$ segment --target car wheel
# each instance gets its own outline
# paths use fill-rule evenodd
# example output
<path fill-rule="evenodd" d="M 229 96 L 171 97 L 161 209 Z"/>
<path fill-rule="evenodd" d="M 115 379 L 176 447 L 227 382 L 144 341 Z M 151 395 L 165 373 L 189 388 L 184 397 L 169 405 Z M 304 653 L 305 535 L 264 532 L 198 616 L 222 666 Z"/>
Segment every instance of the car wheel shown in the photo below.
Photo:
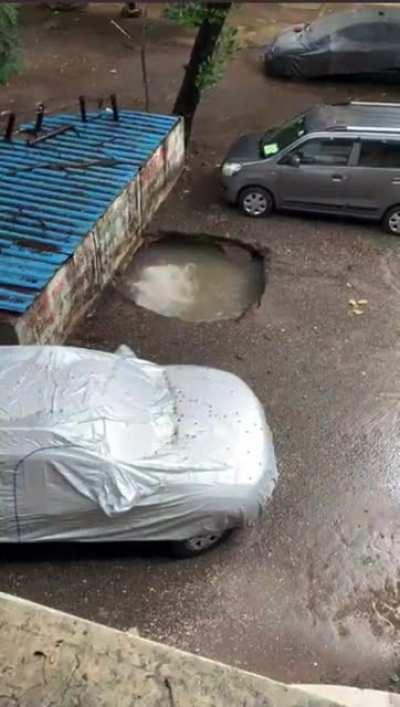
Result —
<path fill-rule="evenodd" d="M 397 205 L 388 210 L 383 219 L 383 226 L 385 230 L 389 233 L 393 235 L 400 236 L 400 205 Z"/>
<path fill-rule="evenodd" d="M 207 551 L 218 544 L 229 535 L 231 531 L 221 531 L 223 532 L 218 532 L 201 535 L 182 541 L 175 541 L 170 543 L 172 555 L 178 558 L 188 558 L 197 556 Z"/>
<path fill-rule="evenodd" d="M 244 214 L 255 218 L 259 218 L 269 214 L 273 207 L 273 201 L 271 196 L 268 191 L 260 187 L 245 187 L 240 193 L 238 203 L 241 210 Z"/>

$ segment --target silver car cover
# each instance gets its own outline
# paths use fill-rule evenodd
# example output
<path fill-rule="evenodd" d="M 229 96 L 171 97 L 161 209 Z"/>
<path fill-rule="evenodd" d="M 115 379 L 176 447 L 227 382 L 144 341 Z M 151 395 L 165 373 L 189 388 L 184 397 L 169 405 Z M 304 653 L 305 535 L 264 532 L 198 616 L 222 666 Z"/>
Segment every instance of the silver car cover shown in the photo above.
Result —
<path fill-rule="evenodd" d="M 241 380 L 226 372 L 191 366 L 162 367 L 139 359 L 124 346 L 115 354 L 65 347 L 11 347 L 0 347 L 0 542 L 26 542 L 46 540 L 160 540 L 185 539 L 203 532 L 213 532 L 255 521 L 272 493 L 277 475 L 271 434 L 258 400 Z"/>

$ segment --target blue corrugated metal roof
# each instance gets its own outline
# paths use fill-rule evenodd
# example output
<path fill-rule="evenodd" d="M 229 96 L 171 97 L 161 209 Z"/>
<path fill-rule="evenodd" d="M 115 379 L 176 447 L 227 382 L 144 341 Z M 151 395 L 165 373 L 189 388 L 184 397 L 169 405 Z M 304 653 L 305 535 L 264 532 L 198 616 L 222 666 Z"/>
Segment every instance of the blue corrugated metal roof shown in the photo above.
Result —
<path fill-rule="evenodd" d="M 110 112 L 88 113 L 85 124 L 78 116 L 64 115 L 45 117 L 42 129 L 46 131 L 72 124 L 75 128 L 32 146 L 28 146 L 25 139 L 15 137 L 11 143 L 0 139 L 0 309 L 18 313 L 26 311 L 57 270 L 73 253 L 77 246 L 120 193 L 148 160 L 179 119 L 174 117 L 128 111 L 119 111 L 119 121 L 114 121 Z M 86 166 L 78 169 L 76 163 L 87 162 Z M 104 164 L 96 164 L 100 159 Z"/>

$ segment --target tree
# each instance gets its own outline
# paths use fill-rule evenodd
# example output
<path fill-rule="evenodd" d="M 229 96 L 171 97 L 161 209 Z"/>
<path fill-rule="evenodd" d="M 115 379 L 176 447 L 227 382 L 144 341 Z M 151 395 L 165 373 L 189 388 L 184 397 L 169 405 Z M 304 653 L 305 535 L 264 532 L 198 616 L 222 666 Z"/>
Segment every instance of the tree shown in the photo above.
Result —
<path fill-rule="evenodd" d="M 189 140 L 194 116 L 202 94 L 205 89 L 215 85 L 222 76 L 225 63 L 234 53 L 237 49 L 237 29 L 233 27 L 225 27 L 225 21 L 233 2 L 184 2 L 177 4 L 171 5 L 168 11 L 168 16 L 182 25 L 198 28 L 188 65 L 186 66 L 183 80 L 174 105 L 173 113 L 184 116 L 186 143 Z"/>
<path fill-rule="evenodd" d="M 20 63 L 19 58 L 18 41 L 17 11 L 14 5 L 10 4 L 0 5 L 0 83 L 5 83 L 18 68 Z"/>

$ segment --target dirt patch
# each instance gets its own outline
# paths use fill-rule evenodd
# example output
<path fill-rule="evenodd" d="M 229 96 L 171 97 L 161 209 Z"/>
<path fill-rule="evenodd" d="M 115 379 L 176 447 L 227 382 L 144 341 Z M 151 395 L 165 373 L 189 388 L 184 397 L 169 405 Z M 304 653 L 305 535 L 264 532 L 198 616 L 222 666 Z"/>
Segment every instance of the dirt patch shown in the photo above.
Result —
<path fill-rule="evenodd" d="M 19 342 L 15 330 L 14 326 L 10 323 L 6 321 L 2 321 L 0 316 L 0 346 L 9 345 L 18 345 Z"/>

